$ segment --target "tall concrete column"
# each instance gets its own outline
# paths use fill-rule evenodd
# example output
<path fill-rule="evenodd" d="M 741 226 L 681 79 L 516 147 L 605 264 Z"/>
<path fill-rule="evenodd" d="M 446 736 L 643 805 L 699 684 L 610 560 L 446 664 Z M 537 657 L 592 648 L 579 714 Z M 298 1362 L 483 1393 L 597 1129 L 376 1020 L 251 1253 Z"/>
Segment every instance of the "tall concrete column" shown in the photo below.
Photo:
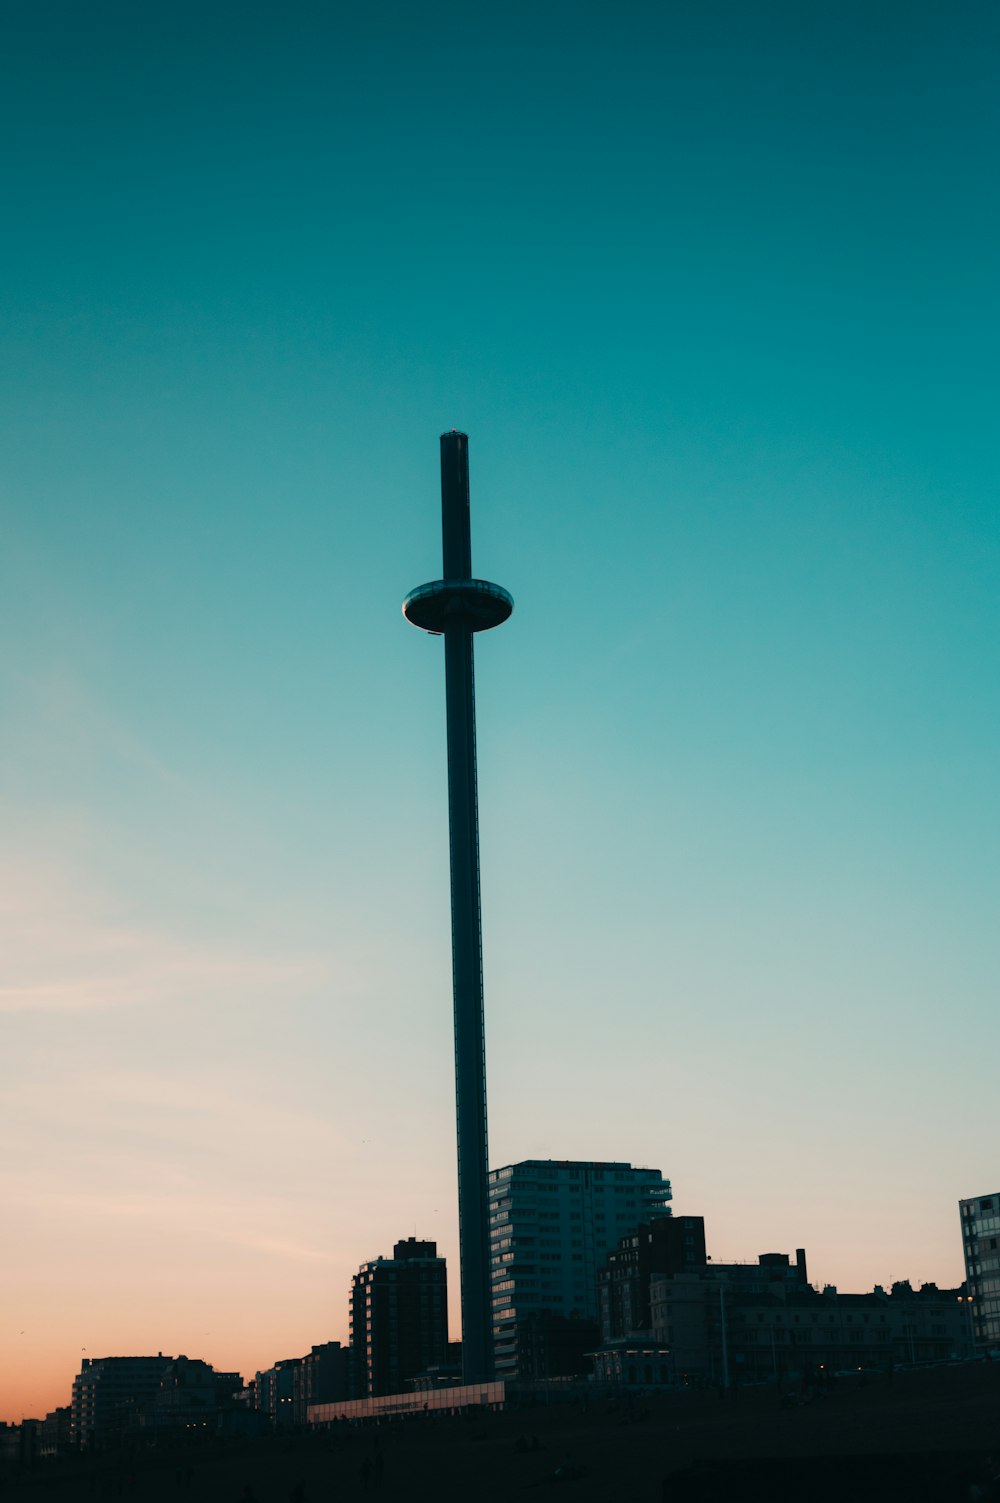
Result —
<path fill-rule="evenodd" d="M 474 684 L 473 633 L 499 625 L 511 615 L 513 600 L 500 586 L 472 578 L 468 451 L 467 436 L 454 431 L 441 436 L 443 579 L 418 587 L 404 600 L 403 613 L 412 624 L 445 638 L 445 668 L 452 918 L 452 936 L 463 1373 L 465 1383 L 487 1382 L 493 1375 L 488 1192 L 488 1157 Z"/>

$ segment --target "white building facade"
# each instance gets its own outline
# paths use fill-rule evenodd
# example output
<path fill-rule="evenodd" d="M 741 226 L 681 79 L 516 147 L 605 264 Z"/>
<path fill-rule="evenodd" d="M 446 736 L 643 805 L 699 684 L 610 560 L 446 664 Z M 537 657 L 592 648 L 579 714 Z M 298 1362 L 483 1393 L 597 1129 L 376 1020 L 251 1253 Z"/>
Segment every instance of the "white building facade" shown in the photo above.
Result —
<path fill-rule="evenodd" d="M 496 1377 L 517 1376 L 517 1321 L 544 1311 L 598 1320 L 598 1274 L 608 1254 L 623 1237 L 653 1216 L 670 1215 L 671 1186 L 659 1170 L 633 1167 L 630 1163 L 532 1160 L 491 1171 L 489 1188 L 492 1304 Z"/>

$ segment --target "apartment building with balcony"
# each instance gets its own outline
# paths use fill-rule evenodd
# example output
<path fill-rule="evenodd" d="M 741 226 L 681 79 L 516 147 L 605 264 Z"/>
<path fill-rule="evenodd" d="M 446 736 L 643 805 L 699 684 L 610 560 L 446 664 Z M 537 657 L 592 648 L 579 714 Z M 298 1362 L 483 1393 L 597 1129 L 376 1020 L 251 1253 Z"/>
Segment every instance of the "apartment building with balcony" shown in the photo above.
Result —
<path fill-rule="evenodd" d="M 492 1300 L 495 1369 L 498 1380 L 522 1376 L 525 1326 L 534 1330 L 543 1311 L 580 1323 L 580 1331 L 588 1341 L 599 1318 L 598 1275 L 607 1257 L 622 1237 L 653 1217 L 670 1215 L 671 1186 L 660 1170 L 634 1167 L 628 1162 L 528 1160 L 492 1171 L 489 1184 Z M 565 1352 L 565 1331 L 559 1339 Z"/>

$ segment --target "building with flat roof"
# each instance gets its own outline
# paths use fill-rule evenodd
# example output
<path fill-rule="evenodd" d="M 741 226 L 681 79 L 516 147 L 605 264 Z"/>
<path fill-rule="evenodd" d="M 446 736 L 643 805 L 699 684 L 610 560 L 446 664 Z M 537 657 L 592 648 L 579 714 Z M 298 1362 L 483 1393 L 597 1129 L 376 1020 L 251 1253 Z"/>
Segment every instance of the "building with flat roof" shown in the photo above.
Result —
<path fill-rule="evenodd" d="M 391 1260 L 380 1257 L 363 1264 L 351 1283 L 351 1319 L 352 1389 L 356 1399 L 399 1393 L 425 1369 L 446 1363 L 448 1352 L 447 1270 L 445 1260 L 437 1256 L 436 1242 L 410 1238 L 395 1244 Z"/>
<path fill-rule="evenodd" d="M 293 1407 L 293 1416 L 296 1427 L 304 1426 L 309 1406 L 347 1399 L 350 1395 L 349 1348 L 336 1341 L 313 1345 L 310 1352 L 305 1355 L 295 1375 Z"/>
<path fill-rule="evenodd" d="M 305 1359 L 301 1357 L 290 1357 L 276 1362 L 266 1369 L 256 1371 L 254 1379 L 254 1407 L 264 1417 L 272 1428 L 285 1431 L 294 1429 L 298 1421 L 296 1399 L 302 1381 L 300 1370 Z M 301 1410 L 304 1417 L 304 1405 Z"/>
<path fill-rule="evenodd" d="M 43 1457 L 53 1457 L 65 1454 L 71 1447 L 71 1405 L 65 1405 L 50 1411 L 40 1423 L 38 1437 L 38 1454 Z"/>
<path fill-rule="evenodd" d="M 81 1371 L 73 1381 L 71 1405 L 71 1439 L 74 1446 L 84 1448 L 115 1442 L 138 1422 L 138 1416 L 159 1392 L 162 1378 L 175 1359 L 162 1353 L 155 1356 L 117 1356 L 83 1359 Z"/>
<path fill-rule="evenodd" d="M 598 1289 L 602 1345 L 651 1330 L 650 1283 L 652 1279 L 706 1267 L 704 1218 L 694 1216 L 661 1216 L 642 1224 L 619 1240 L 600 1271 Z"/>
<path fill-rule="evenodd" d="M 666 1367 L 671 1382 L 689 1380 L 728 1384 L 772 1380 L 815 1381 L 835 1374 L 870 1369 L 888 1372 L 895 1367 L 962 1358 L 967 1350 L 962 1310 L 955 1290 L 940 1290 L 930 1283 L 915 1291 L 905 1280 L 894 1284 L 888 1294 L 881 1286 L 869 1293 L 841 1293 L 832 1285 L 821 1290 L 782 1275 L 780 1264 L 756 1265 L 760 1276 L 731 1279 L 723 1268 L 710 1265 L 704 1269 L 651 1281 L 652 1342 L 669 1358 Z M 606 1380 L 629 1381 L 623 1368 L 619 1378 L 609 1367 L 601 1374 Z M 642 1381 L 637 1367 L 631 1381 Z"/>
<path fill-rule="evenodd" d="M 593 1323 L 599 1319 L 598 1272 L 621 1238 L 655 1216 L 670 1216 L 671 1187 L 660 1170 L 634 1167 L 628 1162 L 529 1160 L 492 1171 L 489 1184 L 491 1273 L 495 1363 L 497 1379 L 519 1376 L 519 1324 L 544 1311 Z"/>
<path fill-rule="evenodd" d="M 182 1354 L 169 1364 L 162 1374 L 158 1390 L 139 1417 L 141 1426 L 158 1430 L 217 1432 L 222 1417 L 237 1407 L 244 1380 L 238 1372 L 216 1372 L 211 1365 L 199 1359 L 191 1359 Z"/>
<path fill-rule="evenodd" d="M 397 1416 L 410 1418 L 461 1414 L 470 1411 L 499 1410 L 504 1408 L 506 1400 L 505 1386 L 502 1382 L 492 1381 L 473 1385 L 455 1385 L 429 1390 L 420 1388 L 361 1399 L 323 1403 L 309 1407 L 308 1426 L 321 1430 L 346 1420 L 351 1422 L 380 1421 Z"/>
<path fill-rule="evenodd" d="M 966 1275 L 971 1345 L 979 1352 L 1000 1348 L 1000 1192 L 989 1195 L 960 1200 L 959 1205 Z"/>

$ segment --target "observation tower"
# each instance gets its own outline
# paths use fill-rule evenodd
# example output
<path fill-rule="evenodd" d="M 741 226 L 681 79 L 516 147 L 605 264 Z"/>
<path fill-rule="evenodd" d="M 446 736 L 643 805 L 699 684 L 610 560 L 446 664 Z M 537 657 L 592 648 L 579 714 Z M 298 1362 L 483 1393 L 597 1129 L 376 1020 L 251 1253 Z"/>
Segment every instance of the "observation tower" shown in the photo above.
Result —
<path fill-rule="evenodd" d="M 468 436 L 454 430 L 441 436 L 443 578 L 415 588 L 402 603 L 403 614 L 413 625 L 445 639 L 446 708 L 451 886 L 463 1379 L 466 1384 L 488 1381 L 494 1375 L 490 1270 L 487 1125 L 473 652 L 473 634 L 500 625 L 510 616 L 514 604 L 508 592 L 498 585 L 472 577 L 468 448 Z"/>

